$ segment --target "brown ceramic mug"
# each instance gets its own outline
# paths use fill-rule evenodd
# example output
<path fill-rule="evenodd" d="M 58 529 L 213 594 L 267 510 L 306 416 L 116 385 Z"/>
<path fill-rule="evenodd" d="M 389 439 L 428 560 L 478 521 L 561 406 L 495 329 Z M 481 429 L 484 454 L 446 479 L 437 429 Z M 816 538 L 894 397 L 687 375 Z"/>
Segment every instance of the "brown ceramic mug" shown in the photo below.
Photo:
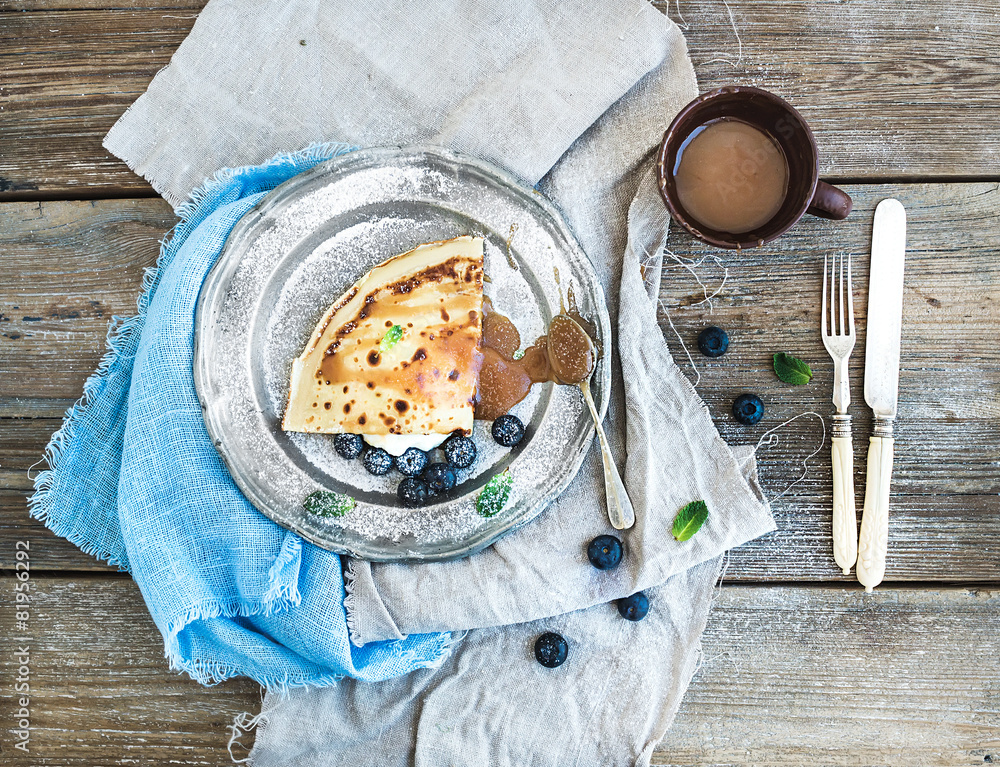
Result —
<path fill-rule="evenodd" d="M 814 136 L 799 112 L 778 96 L 751 86 L 726 86 L 701 95 L 681 110 L 665 133 L 658 154 L 658 183 L 661 195 L 673 218 L 695 237 L 721 248 L 745 248 L 763 245 L 787 231 L 806 213 L 834 220 L 845 219 L 852 209 L 852 200 L 845 192 L 819 179 L 818 152 Z M 679 201 L 673 173 L 679 154 L 694 130 L 721 118 L 731 118 L 748 124 L 766 134 L 780 149 L 787 164 L 787 189 L 780 207 L 770 220 L 754 229 L 737 234 L 712 229 L 691 216 Z"/>

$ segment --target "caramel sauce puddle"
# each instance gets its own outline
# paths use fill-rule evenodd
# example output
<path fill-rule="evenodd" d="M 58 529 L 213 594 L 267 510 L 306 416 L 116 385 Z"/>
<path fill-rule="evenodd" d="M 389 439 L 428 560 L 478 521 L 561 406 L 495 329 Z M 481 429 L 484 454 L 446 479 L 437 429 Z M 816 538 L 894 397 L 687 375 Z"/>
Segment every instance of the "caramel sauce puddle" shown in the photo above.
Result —
<path fill-rule="evenodd" d="M 547 382 L 574 386 L 590 376 L 596 364 L 595 348 L 589 338 L 580 336 L 581 327 L 592 337 L 591 325 L 577 314 L 574 297 L 571 291 L 568 296 L 569 309 L 561 305 L 561 312 L 550 321 L 547 331 L 528 347 L 520 359 L 513 358 L 521 344 L 521 335 L 510 319 L 496 311 L 488 297 L 484 297 L 481 350 L 483 357 L 475 400 L 475 419 L 491 421 L 506 413 L 526 397 L 533 384 Z"/>

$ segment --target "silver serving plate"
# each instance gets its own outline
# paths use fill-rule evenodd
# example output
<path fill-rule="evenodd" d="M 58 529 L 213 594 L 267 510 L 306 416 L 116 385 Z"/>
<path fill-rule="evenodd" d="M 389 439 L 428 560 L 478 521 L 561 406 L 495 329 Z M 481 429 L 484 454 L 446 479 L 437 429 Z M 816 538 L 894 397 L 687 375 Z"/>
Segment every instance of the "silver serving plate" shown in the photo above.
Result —
<path fill-rule="evenodd" d="M 523 347 L 535 341 L 572 291 L 581 314 L 593 323 L 602 354 L 593 378 L 593 392 L 603 417 L 611 385 L 610 324 L 603 292 L 590 262 L 556 211 L 542 196 L 491 165 L 439 148 L 374 149 L 353 152 L 322 164 L 278 186 L 237 223 L 201 291 L 196 322 L 194 377 L 208 432 L 237 485 L 251 503 L 269 518 L 325 549 L 373 561 L 433 561 L 470 555 L 538 515 L 573 479 L 592 440 L 594 429 L 577 387 L 540 384 L 513 410 L 526 424 L 527 438 L 512 451 L 494 443 L 487 424 L 477 421 L 473 434 L 480 456 L 472 467 L 459 473 L 457 488 L 437 503 L 418 509 L 404 508 L 395 496 L 400 474 L 377 477 L 367 474 L 360 460 L 346 461 L 336 454 L 330 435 L 286 433 L 279 426 L 287 400 L 291 365 L 329 305 L 366 271 L 388 258 L 426 242 L 467 234 L 485 237 L 487 294 L 521 331 Z M 475 501 L 486 482 L 509 467 L 514 483 L 505 509 L 489 519 L 477 514 Z M 349 494 L 358 501 L 355 508 L 340 518 L 320 518 L 304 510 L 303 500 L 316 489 Z"/>

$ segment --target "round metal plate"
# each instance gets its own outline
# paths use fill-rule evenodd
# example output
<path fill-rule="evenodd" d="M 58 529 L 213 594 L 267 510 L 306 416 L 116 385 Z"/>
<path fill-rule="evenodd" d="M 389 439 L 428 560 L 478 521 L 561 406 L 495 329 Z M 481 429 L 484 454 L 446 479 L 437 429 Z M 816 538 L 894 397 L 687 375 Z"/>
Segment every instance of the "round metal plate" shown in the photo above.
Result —
<path fill-rule="evenodd" d="M 534 517 L 565 488 L 577 472 L 593 436 L 593 426 L 577 387 L 540 384 L 512 411 L 526 423 L 527 438 L 511 451 L 492 441 L 487 424 L 477 421 L 473 434 L 480 455 L 471 469 L 460 471 L 458 487 L 434 505 L 407 510 L 396 500 L 397 472 L 378 478 L 367 473 L 360 462 L 339 458 L 328 435 L 285 433 L 279 426 L 287 399 L 291 365 L 330 304 L 364 273 L 387 258 L 426 242 L 468 234 L 485 237 L 487 295 L 520 329 L 524 347 L 540 336 L 571 290 L 581 314 L 593 323 L 602 353 L 591 385 L 602 415 L 610 389 L 610 325 L 603 292 L 590 263 L 551 203 L 493 166 L 437 148 L 362 150 L 338 157 L 292 179 L 270 193 L 236 225 L 201 291 L 196 322 L 194 377 L 207 428 L 235 482 L 251 503 L 271 519 L 325 549 L 374 561 L 429 561 L 469 555 Z M 488 519 L 477 514 L 475 501 L 488 479 L 509 467 L 514 481 L 505 510 Z M 309 514 L 302 505 L 306 496 L 320 489 L 352 495 L 358 505 L 344 517 L 328 519 Z"/>

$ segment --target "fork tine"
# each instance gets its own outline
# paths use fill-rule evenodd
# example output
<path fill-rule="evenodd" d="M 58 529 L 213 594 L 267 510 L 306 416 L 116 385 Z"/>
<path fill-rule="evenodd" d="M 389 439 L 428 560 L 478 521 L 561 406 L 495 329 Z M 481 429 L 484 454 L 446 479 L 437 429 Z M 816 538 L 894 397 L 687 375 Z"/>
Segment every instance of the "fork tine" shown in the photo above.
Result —
<path fill-rule="evenodd" d="M 855 333 L 853 297 L 852 268 L 851 270 L 852 260 L 849 254 L 848 257 L 848 276 L 847 280 L 848 298 L 848 311 L 849 333 L 852 337 Z"/>
<path fill-rule="evenodd" d="M 836 337 L 837 333 L 837 312 L 836 289 L 837 285 L 836 276 L 836 254 L 832 254 L 830 266 L 830 289 L 829 298 L 830 308 L 829 312 L 830 326 L 830 333 L 831 337 Z"/>
<path fill-rule="evenodd" d="M 828 282 L 827 278 L 828 262 L 828 258 L 824 254 L 824 261 L 823 280 L 821 296 L 821 300 L 822 336 L 829 336 L 827 306 L 827 296 Z"/>
<path fill-rule="evenodd" d="M 837 322 L 837 297 L 836 292 L 838 283 L 837 278 L 837 257 L 835 253 L 831 258 L 830 281 L 830 312 L 831 334 L 834 338 L 838 335 Z"/>
<path fill-rule="evenodd" d="M 839 335 L 844 335 L 846 331 L 844 295 L 844 282 L 845 278 L 844 261 L 844 257 L 841 253 L 839 264 L 840 268 L 839 279 L 839 301 L 838 305 L 840 314 L 839 321 Z"/>

